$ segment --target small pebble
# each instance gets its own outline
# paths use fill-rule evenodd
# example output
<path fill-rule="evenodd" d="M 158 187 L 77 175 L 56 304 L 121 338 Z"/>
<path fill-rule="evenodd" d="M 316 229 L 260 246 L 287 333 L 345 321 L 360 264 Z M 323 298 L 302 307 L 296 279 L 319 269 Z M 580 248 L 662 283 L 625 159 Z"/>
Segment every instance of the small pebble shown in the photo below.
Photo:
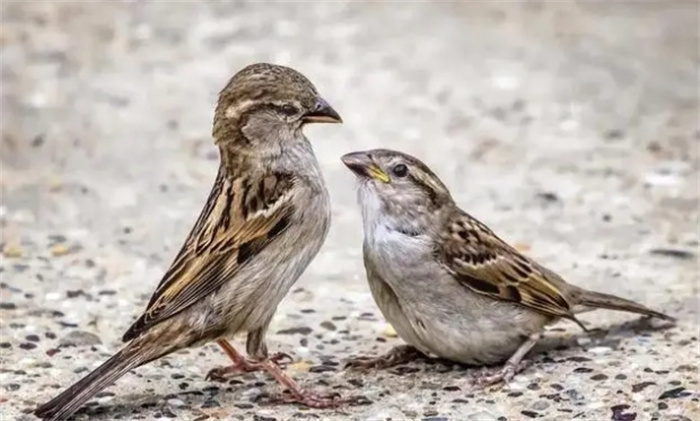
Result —
<path fill-rule="evenodd" d="M 102 343 L 101 339 L 96 335 L 92 333 L 78 330 L 74 330 L 63 337 L 59 342 L 59 346 L 88 346 L 97 345 Z"/>
<path fill-rule="evenodd" d="M 325 329 L 332 331 L 334 331 L 337 329 L 335 325 L 332 322 L 328 321 L 324 321 L 319 325 Z"/>
<path fill-rule="evenodd" d="M 536 402 L 532 405 L 532 408 L 537 411 L 541 411 L 545 410 L 550 406 L 549 402 L 541 400 Z"/>
<path fill-rule="evenodd" d="M 3 249 L 3 253 L 6 257 L 11 258 L 17 258 L 22 256 L 22 248 L 17 244 L 11 243 L 9 243 L 5 245 Z"/>
<path fill-rule="evenodd" d="M 610 353 L 613 350 L 609 347 L 593 347 L 586 350 L 589 352 L 597 355 L 601 355 Z"/>
<path fill-rule="evenodd" d="M 387 325 L 383 331 L 383 334 L 384 336 L 393 338 L 398 337 L 398 335 L 394 328 L 390 325 Z"/>
<path fill-rule="evenodd" d="M 308 335 L 312 333 L 312 329 L 308 327 L 296 327 L 292 328 L 284 329 L 278 331 L 277 333 L 279 334 L 288 335 L 299 334 L 304 335 Z"/>

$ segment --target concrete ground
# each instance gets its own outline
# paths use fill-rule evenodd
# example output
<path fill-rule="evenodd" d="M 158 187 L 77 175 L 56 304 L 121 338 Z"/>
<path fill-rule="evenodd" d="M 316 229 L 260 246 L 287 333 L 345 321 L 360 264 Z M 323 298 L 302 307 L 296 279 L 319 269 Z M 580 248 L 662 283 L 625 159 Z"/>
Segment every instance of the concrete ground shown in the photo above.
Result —
<path fill-rule="evenodd" d="M 322 251 L 280 307 L 267 339 L 272 350 L 288 352 L 297 359 L 288 371 L 307 387 L 366 397 L 365 404 L 331 411 L 266 405 L 261 397 L 279 390 L 264 374 L 248 374 L 225 384 L 204 381 L 206 371 L 227 361 L 214 345 L 182 352 L 133 371 L 97 397 L 78 419 L 383 420 L 698 420 L 699 303 L 698 298 L 699 149 L 698 104 L 698 2 L 667 2 L 390 3 L 280 3 L 274 4 L 143 1 L 77 2 L 4 1 L 0 6 L 2 70 L 2 256 L 0 294 L 0 419 L 28 421 L 29 412 L 117 351 L 121 335 L 139 313 L 199 213 L 217 168 L 217 154 L 209 133 L 216 94 L 234 72 L 250 62 L 269 61 L 293 66 L 308 76 L 345 119 L 345 125 L 307 128 L 332 192 L 334 225 Z M 465 386 L 478 370 L 435 361 L 419 361 L 391 370 L 362 374 L 340 370 L 349 355 L 377 354 L 401 342 L 391 334 L 368 292 L 361 260 L 361 226 L 351 176 L 338 159 L 344 152 L 375 147 L 397 148 L 423 158 L 443 179 L 461 205 L 519 247 L 579 285 L 632 298 L 680 318 L 675 326 L 608 311 L 588 313 L 581 318 L 604 332 L 587 336 L 569 322 L 553 326 L 543 350 L 532 355 L 535 364 L 502 390 L 473 390 Z"/>

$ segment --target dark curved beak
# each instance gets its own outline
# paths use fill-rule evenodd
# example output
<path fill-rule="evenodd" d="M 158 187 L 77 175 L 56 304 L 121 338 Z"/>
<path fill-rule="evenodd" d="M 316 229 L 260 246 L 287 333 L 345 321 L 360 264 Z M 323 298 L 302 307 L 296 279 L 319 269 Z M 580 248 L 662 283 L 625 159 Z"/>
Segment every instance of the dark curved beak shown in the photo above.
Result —
<path fill-rule="evenodd" d="M 303 119 L 304 123 L 342 123 L 342 119 L 338 113 L 322 98 L 319 97 L 317 101 L 316 105 L 313 110 L 304 115 Z"/>
<path fill-rule="evenodd" d="M 353 152 L 342 156 L 341 161 L 354 173 L 359 177 L 374 179 L 385 183 L 389 183 L 390 179 L 388 175 L 377 165 L 369 154 L 365 152 Z"/>

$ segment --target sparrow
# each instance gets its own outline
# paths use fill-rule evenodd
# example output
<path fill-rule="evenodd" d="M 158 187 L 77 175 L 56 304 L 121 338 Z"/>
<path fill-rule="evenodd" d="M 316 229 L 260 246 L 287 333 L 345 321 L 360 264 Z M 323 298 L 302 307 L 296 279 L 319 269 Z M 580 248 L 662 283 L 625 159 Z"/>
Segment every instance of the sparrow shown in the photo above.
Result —
<path fill-rule="evenodd" d="M 278 365 L 279 355 L 269 356 L 264 336 L 278 305 L 318 252 L 328 232 L 330 221 L 329 195 L 311 145 L 303 133 L 304 125 L 312 123 L 342 123 L 341 117 L 318 93 L 313 84 L 299 72 L 284 66 L 260 63 L 247 66 L 234 75 L 219 94 L 213 122 L 213 137 L 220 153 L 220 165 L 211 191 L 200 215 L 176 257 L 156 288 L 144 312 L 123 335 L 125 346 L 98 368 L 35 411 L 37 417 L 53 421 L 65 420 L 78 410 L 86 401 L 130 370 L 182 349 L 216 341 L 232 361 L 232 366 L 213 371 L 219 375 L 240 371 L 265 370 L 292 393 L 289 400 L 315 407 L 334 405 L 334 400 L 302 390 Z M 227 340 L 237 334 L 247 334 L 246 347 L 249 359 L 238 353 Z"/>
<path fill-rule="evenodd" d="M 359 179 L 358 199 L 361 209 L 364 233 L 363 254 L 367 278 L 372 295 L 385 318 L 408 345 L 401 346 L 378 358 L 359 358 L 349 362 L 350 368 L 386 367 L 411 360 L 418 355 L 432 355 L 469 365 L 493 365 L 507 361 L 495 374 L 478 376 L 475 383 L 485 386 L 508 381 L 525 366 L 521 361 L 542 336 L 544 327 L 560 319 L 570 319 L 586 329 L 576 317 L 574 308 L 598 308 L 625 311 L 668 320 L 673 318 L 632 301 L 611 295 L 587 290 L 570 284 L 554 272 L 524 255 L 497 236 L 490 228 L 459 208 L 445 185 L 424 163 L 412 156 L 392 150 L 379 149 L 345 154 L 341 160 Z"/>

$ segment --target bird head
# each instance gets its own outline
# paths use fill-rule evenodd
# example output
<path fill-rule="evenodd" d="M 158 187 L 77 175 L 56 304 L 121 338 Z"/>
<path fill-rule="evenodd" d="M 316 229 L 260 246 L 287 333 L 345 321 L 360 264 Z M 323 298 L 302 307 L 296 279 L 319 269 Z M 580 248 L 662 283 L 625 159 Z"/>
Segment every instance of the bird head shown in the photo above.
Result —
<path fill-rule="evenodd" d="M 448 190 L 442 182 L 423 162 L 412 156 L 401 152 L 383 149 L 355 152 L 344 155 L 341 160 L 356 176 L 359 182 L 358 199 L 363 212 L 363 219 L 367 222 L 381 223 L 395 229 L 416 234 L 424 234 L 433 227 L 443 208 L 454 203 Z"/>
<path fill-rule="evenodd" d="M 317 91 L 313 84 L 302 74 L 288 67 L 264 63 L 258 63 L 246 67 L 235 74 L 220 93 L 214 117 L 213 133 L 216 143 L 222 146 L 245 143 L 278 142 L 302 137 L 300 131 L 306 123 L 341 123 L 342 119 L 339 115 Z"/>

